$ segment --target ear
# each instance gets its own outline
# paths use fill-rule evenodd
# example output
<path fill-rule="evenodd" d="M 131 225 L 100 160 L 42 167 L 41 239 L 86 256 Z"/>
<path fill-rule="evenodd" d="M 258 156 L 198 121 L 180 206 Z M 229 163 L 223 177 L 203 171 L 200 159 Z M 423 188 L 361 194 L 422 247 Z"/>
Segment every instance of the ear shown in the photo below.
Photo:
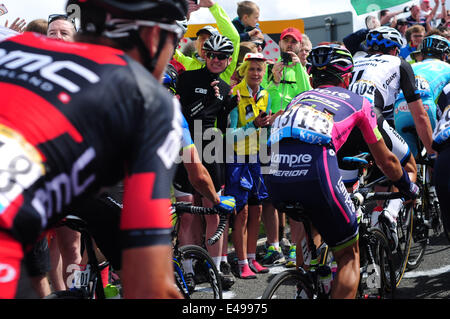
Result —
<path fill-rule="evenodd" d="M 151 55 L 152 56 L 154 56 L 157 50 L 158 45 L 159 41 L 159 34 L 160 30 L 159 26 L 156 26 L 152 27 L 148 27 L 142 28 L 141 32 L 141 36 Z"/>

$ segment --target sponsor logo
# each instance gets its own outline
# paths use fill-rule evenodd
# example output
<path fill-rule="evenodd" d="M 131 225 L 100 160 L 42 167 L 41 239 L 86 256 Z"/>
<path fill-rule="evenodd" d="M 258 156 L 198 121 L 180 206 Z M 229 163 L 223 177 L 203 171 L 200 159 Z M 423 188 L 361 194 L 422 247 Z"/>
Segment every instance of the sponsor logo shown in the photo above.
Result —
<path fill-rule="evenodd" d="M 0 263 L 0 283 L 5 283 L 13 281 L 16 277 L 17 276 L 17 272 L 12 266 L 8 264 L 4 264 Z"/>
<path fill-rule="evenodd" d="M 309 154 L 277 154 L 273 153 L 271 157 L 271 159 L 272 163 L 279 164 L 286 164 L 290 167 L 297 166 L 303 164 L 308 164 L 311 162 L 312 158 L 313 157 Z"/>
<path fill-rule="evenodd" d="M 306 176 L 309 171 L 310 170 L 304 169 L 300 170 L 287 170 L 289 171 L 281 170 L 271 170 L 270 173 L 271 175 L 279 177 L 289 177 Z"/>

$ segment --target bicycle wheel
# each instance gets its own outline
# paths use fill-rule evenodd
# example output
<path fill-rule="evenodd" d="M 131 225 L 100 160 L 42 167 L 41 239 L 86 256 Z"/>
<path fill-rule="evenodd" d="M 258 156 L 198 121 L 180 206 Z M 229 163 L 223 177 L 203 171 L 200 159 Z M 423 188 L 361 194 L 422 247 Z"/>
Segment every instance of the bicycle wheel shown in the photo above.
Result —
<path fill-rule="evenodd" d="M 395 284 L 397 288 L 400 283 L 405 271 L 406 271 L 411 249 L 412 244 L 413 240 L 412 236 L 413 224 L 413 212 L 414 212 L 412 204 L 408 204 L 401 209 L 398 216 L 397 221 L 397 229 L 398 243 L 396 248 L 392 252 L 392 258 L 395 271 Z M 386 231 L 390 231 L 387 228 Z"/>
<path fill-rule="evenodd" d="M 307 276 L 296 269 L 289 269 L 278 274 L 272 279 L 262 295 L 262 299 L 315 299 L 316 295 L 311 282 Z"/>
<path fill-rule="evenodd" d="M 428 242 L 429 234 L 429 229 L 427 225 L 425 225 L 424 220 L 426 211 L 429 207 L 428 199 L 424 196 L 424 192 L 422 188 L 422 194 L 420 199 L 418 203 L 414 209 L 413 220 L 412 236 L 413 240 L 407 264 L 407 269 L 412 270 L 417 268 L 423 260 Z"/>
<path fill-rule="evenodd" d="M 195 288 L 190 295 L 190 299 L 222 299 L 222 288 L 219 273 L 212 259 L 206 250 L 201 247 L 193 245 L 186 245 L 179 249 L 181 261 L 182 264 L 188 263 L 192 263 L 192 267 L 194 274 Z M 186 269 L 184 269 L 185 273 Z"/>
<path fill-rule="evenodd" d="M 364 299 L 379 298 L 393 298 L 396 286 L 395 285 L 395 272 L 391 252 L 388 241 L 383 233 L 377 229 L 371 229 L 360 235 L 360 266 L 361 272 L 360 281 L 358 289 L 358 298 Z"/>

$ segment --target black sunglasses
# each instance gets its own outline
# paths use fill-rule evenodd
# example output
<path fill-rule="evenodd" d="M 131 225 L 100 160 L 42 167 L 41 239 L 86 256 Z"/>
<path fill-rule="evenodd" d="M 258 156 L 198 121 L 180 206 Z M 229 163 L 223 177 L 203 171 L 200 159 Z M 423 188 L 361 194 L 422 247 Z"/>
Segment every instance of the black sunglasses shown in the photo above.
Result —
<path fill-rule="evenodd" d="M 221 53 L 207 52 L 206 55 L 208 58 L 212 60 L 213 59 L 216 57 L 220 60 L 224 60 L 229 58 L 229 55 Z"/>
<path fill-rule="evenodd" d="M 50 14 L 48 18 L 48 25 L 53 22 L 57 20 L 64 20 L 68 21 L 72 23 L 75 29 L 76 32 L 77 30 L 75 20 L 74 18 L 70 19 L 68 15 L 64 14 Z"/>

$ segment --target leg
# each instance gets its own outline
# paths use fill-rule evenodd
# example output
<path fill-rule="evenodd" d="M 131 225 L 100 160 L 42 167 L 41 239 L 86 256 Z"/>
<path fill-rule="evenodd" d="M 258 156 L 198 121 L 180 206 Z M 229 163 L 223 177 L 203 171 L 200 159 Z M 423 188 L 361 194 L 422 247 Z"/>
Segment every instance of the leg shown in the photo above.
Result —
<path fill-rule="evenodd" d="M 334 299 L 353 299 L 356 297 L 360 276 L 359 251 L 359 245 L 357 240 L 356 242 L 349 246 L 333 253 L 338 266 L 336 276 L 333 282 L 331 296 Z"/>
<path fill-rule="evenodd" d="M 70 274 L 67 271 L 72 268 L 71 265 L 77 265 L 81 263 L 82 258 L 80 249 L 80 245 L 81 233 L 74 231 L 69 228 L 64 226 L 65 227 L 59 227 L 55 229 L 56 235 L 62 258 L 63 276 L 64 282 L 66 282 Z"/>

